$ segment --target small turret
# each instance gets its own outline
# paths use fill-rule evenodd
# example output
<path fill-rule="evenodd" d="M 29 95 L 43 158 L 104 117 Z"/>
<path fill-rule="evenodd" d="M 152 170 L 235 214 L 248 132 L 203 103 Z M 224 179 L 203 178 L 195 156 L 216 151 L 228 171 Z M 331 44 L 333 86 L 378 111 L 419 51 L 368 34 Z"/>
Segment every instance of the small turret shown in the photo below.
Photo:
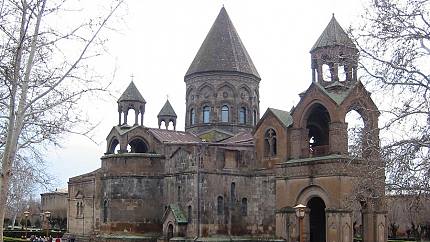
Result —
<path fill-rule="evenodd" d="M 345 82 L 346 84 L 357 81 L 357 76 L 358 50 L 353 42 L 339 24 L 333 15 L 329 23 L 310 51 L 312 60 L 312 78 L 313 82 L 317 82 L 324 86 L 327 86 L 336 82 Z"/>
<path fill-rule="evenodd" d="M 173 124 L 174 130 L 176 130 L 176 122 L 177 116 L 174 110 L 169 101 L 168 99 L 157 116 L 158 120 L 158 125 L 160 129 L 161 125 L 161 122 L 164 122 L 166 128 L 167 130 L 171 121 Z"/>
<path fill-rule="evenodd" d="M 143 117 L 145 110 L 145 106 L 146 102 L 145 100 L 132 81 L 124 92 L 118 100 L 117 103 L 118 103 L 119 121 L 119 125 L 127 125 L 127 119 L 128 113 L 130 109 L 133 109 L 135 114 L 135 121 L 134 125 L 138 125 L 138 117 L 140 113 L 141 126 L 142 124 L 143 126 Z M 122 122 L 122 114 L 124 114 L 124 119 L 122 124 Z"/>

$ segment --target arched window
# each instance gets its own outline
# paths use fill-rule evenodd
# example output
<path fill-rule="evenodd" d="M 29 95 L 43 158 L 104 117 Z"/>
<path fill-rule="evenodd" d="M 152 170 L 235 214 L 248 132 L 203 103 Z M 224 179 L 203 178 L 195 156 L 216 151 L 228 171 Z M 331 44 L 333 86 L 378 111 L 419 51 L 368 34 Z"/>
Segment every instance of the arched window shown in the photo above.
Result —
<path fill-rule="evenodd" d="M 221 111 L 221 122 L 228 122 L 229 120 L 229 107 L 227 105 L 223 105 L 225 106 L 222 106 Z"/>
<path fill-rule="evenodd" d="M 177 200 L 180 201 L 181 201 L 181 186 L 178 186 L 177 193 Z"/>
<path fill-rule="evenodd" d="M 241 215 L 243 216 L 247 216 L 247 210 L 248 206 L 247 202 L 247 198 L 243 198 L 241 202 Z"/>
<path fill-rule="evenodd" d="M 217 214 L 219 215 L 223 215 L 224 211 L 224 201 L 222 196 L 218 196 L 217 201 Z"/>
<path fill-rule="evenodd" d="M 253 110 L 253 125 L 255 126 L 257 123 L 257 111 L 255 110 Z"/>
<path fill-rule="evenodd" d="M 80 206 L 79 201 L 76 205 L 76 216 L 79 216 L 80 214 Z"/>
<path fill-rule="evenodd" d="M 209 123 L 210 121 L 210 108 L 209 106 L 205 106 L 204 108 L 203 106 L 203 123 Z"/>
<path fill-rule="evenodd" d="M 187 219 L 188 223 L 191 223 L 192 219 L 192 207 L 190 204 L 188 207 L 188 215 Z"/>
<path fill-rule="evenodd" d="M 192 109 L 190 111 L 190 117 L 189 115 L 190 121 L 190 125 L 194 125 L 195 123 L 195 111 L 196 110 Z"/>
<path fill-rule="evenodd" d="M 108 207 L 107 208 L 108 203 L 106 199 L 103 204 L 103 223 L 107 223 L 107 219 Z"/>
<path fill-rule="evenodd" d="M 264 153 L 266 157 L 271 157 L 276 156 L 277 152 L 277 141 L 276 134 L 275 130 L 271 129 L 268 129 L 265 134 L 264 143 Z"/>
<path fill-rule="evenodd" d="M 231 193 L 230 198 L 231 196 L 231 202 L 234 202 L 235 198 L 235 184 L 233 181 L 231 184 Z"/>
<path fill-rule="evenodd" d="M 239 116 L 239 123 L 241 124 L 245 124 L 246 122 L 246 109 L 245 107 L 241 107 L 240 109 Z"/>

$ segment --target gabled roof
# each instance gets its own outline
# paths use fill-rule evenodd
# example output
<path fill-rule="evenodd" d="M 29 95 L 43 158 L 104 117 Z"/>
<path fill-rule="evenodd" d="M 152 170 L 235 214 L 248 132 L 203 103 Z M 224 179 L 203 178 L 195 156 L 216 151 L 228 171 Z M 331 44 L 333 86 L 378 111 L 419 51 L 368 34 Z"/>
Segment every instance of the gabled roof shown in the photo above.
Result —
<path fill-rule="evenodd" d="M 268 108 L 275 116 L 285 127 L 289 127 L 293 122 L 293 121 L 292 117 L 288 111 L 281 110 L 272 108 Z"/>
<path fill-rule="evenodd" d="M 143 97 L 133 82 L 132 80 L 131 82 L 127 88 L 118 100 L 118 102 L 127 101 L 136 101 L 144 103 L 146 103 L 145 99 Z"/>
<path fill-rule="evenodd" d="M 177 116 L 174 110 L 169 101 L 168 99 L 162 108 L 157 116 L 157 117 L 162 116 L 166 116 L 177 117 Z"/>
<path fill-rule="evenodd" d="M 286 129 L 291 125 L 293 124 L 293 119 L 290 113 L 287 111 L 272 108 L 268 108 L 261 118 L 258 122 L 254 129 L 253 133 L 258 129 L 269 113 L 273 114 L 273 115 Z"/>
<path fill-rule="evenodd" d="M 184 213 L 181 209 L 179 205 L 176 203 L 174 203 L 169 205 L 163 216 L 163 223 L 167 217 L 168 213 L 171 211 L 176 223 L 179 224 L 187 224 L 188 222 L 187 218 Z"/>
<path fill-rule="evenodd" d="M 239 72 L 253 75 L 260 79 L 259 75 L 239 36 L 232 23 L 224 7 L 222 7 L 219 14 L 206 37 L 193 61 L 188 70 L 185 76 L 197 73 L 216 71 L 235 72 Z"/>
<path fill-rule="evenodd" d="M 323 32 L 315 43 L 310 51 L 311 52 L 319 48 L 333 46 L 344 46 L 352 48 L 356 48 L 355 44 L 353 42 L 342 28 L 335 18 L 333 13 L 333 15 L 329 23 Z"/>

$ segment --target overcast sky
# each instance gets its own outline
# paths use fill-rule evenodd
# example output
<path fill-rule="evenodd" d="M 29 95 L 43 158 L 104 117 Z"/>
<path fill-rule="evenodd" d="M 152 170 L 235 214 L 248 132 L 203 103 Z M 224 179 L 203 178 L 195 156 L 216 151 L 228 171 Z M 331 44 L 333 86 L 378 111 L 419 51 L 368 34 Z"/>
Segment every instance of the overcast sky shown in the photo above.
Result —
<path fill-rule="evenodd" d="M 268 107 L 289 110 L 298 102 L 298 94 L 306 89 L 311 83 L 310 55 L 309 50 L 327 25 L 333 13 L 344 29 L 357 22 L 365 0 L 309 0 L 297 1 L 275 0 L 260 1 L 244 0 L 216 0 L 152 1 L 130 0 L 121 13 L 120 27 L 116 33 L 109 35 L 108 50 L 109 54 L 103 57 L 103 65 L 96 65 L 100 72 L 107 75 L 112 72 L 112 66 L 117 68 L 112 88 L 118 98 L 128 85 L 133 74 L 135 84 L 147 102 L 144 118 L 144 126 L 157 127 L 157 115 L 166 100 L 167 95 L 178 116 L 177 129 L 184 130 L 185 102 L 185 85 L 183 77 L 220 10 L 224 5 L 232 21 L 256 67 L 262 79 L 260 83 L 260 111 L 262 115 Z M 68 135 L 63 140 L 63 148 L 51 148 L 47 155 L 49 171 L 53 176 L 55 187 L 66 187 L 68 178 L 95 170 L 100 167 L 100 159 L 106 148 L 105 138 L 111 129 L 118 121 L 117 104 L 115 98 L 104 102 L 96 102 L 82 108 L 93 118 L 94 122 L 101 122 L 95 133 L 95 140 L 101 144 L 96 144 L 83 137 Z"/>

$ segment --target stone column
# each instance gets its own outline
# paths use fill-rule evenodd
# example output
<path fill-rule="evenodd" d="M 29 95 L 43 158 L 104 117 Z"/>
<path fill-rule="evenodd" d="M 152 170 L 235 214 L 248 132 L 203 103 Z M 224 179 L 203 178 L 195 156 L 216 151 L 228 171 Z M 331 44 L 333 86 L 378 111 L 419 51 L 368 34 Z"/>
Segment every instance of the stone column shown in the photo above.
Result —
<path fill-rule="evenodd" d="M 348 152 L 348 142 L 347 125 L 346 123 L 338 122 L 331 122 L 329 125 L 329 153 L 332 154 L 347 154 Z"/>
<path fill-rule="evenodd" d="M 369 209 L 362 210 L 363 236 L 363 242 L 386 242 L 388 234 L 386 226 L 386 211 L 373 211 Z"/>
<path fill-rule="evenodd" d="M 352 215 L 352 211 L 348 210 L 336 209 L 326 209 L 326 242 L 353 242 L 353 230 Z"/>
<path fill-rule="evenodd" d="M 298 220 L 295 214 L 295 210 L 291 207 L 286 207 L 279 210 L 276 213 L 276 236 L 284 239 L 288 242 L 294 242 L 298 240 L 299 233 Z"/>
<path fill-rule="evenodd" d="M 302 134 L 302 129 L 298 128 L 295 128 L 291 129 L 291 139 L 289 140 L 293 140 L 296 142 L 291 142 L 291 152 L 290 154 L 292 159 L 299 159 L 301 156 L 301 143 L 302 137 L 301 132 Z"/>

